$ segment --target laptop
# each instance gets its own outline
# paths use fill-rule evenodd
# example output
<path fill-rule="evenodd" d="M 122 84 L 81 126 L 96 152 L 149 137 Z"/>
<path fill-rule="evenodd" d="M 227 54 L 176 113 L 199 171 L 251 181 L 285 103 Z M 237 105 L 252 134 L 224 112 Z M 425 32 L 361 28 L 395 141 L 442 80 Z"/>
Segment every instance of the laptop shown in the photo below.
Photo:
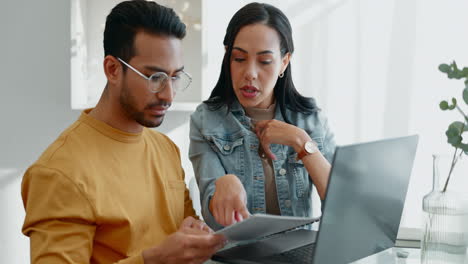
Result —
<path fill-rule="evenodd" d="M 218 251 L 211 259 L 227 263 L 315 263 L 320 264 L 327 263 L 340 264 L 349 263 L 390 248 L 395 245 L 397 235 L 415 155 L 418 139 L 417 135 L 403 137 L 337 147 L 334 156 L 321 219 L 319 231 L 315 231 L 304 229 L 297 229 L 265 237 L 258 240 Z"/>

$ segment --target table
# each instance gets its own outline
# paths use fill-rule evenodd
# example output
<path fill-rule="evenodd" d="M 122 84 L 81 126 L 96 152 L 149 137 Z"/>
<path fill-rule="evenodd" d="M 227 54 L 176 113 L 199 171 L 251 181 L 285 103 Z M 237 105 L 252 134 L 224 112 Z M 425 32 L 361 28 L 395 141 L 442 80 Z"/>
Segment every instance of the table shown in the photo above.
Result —
<path fill-rule="evenodd" d="M 420 264 L 420 248 L 400 248 L 394 247 L 392 248 L 388 249 L 376 254 L 367 257 L 357 261 L 351 263 L 353 264 L 411 264 Z M 402 257 L 404 253 L 408 253 L 406 258 Z"/>
<path fill-rule="evenodd" d="M 420 249 L 416 248 L 405 248 L 393 247 L 378 253 L 351 263 L 354 264 L 420 264 Z M 204 263 L 207 264 L 218 264 L 222 262 L 219 262 L 210 260 Z M 407 254 L 406 258 L 400 256 L 404 255 L 405 251 Z"/>

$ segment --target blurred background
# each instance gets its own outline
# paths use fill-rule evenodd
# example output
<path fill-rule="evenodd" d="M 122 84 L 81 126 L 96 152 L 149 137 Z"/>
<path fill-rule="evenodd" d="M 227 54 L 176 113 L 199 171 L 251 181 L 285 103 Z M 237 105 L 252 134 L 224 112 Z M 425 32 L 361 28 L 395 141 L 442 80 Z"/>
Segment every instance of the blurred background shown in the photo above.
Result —
<path fill-rule="evenodd" d="M 269 0 L 264 2 L 272 4 L 283 10 L 291 21 L 296 49 L 292 61 L 293 78 L 299 91 L 306 96 L 314 97 L 328 118 L 339 145 L 343 145 L 411 134 L 420 134 L 420 140 L 401 224 L 399 238 L 419 239 L 422 217 L 422 198 L 432 187 L 432 153 L 451 153 L 444 133 L 451 122 L 460 119 L 457 112 L 442 112 L 438 106 L 439 102 L 455 96 L 460 98 L 463 82 L 449 79 L 437 70 L 438 65 L 456 60 L 459 66 L 468 65 L 468 35 L 465 31 L 468 26 L 468 1 L 460 0 Z M 29 241 L 21 232 L 24 211 L 20 194 L 21 177 L 25 170 L 65 128 L 75 121 L 82 109 L 95 106 L 105 84 L 102 66 L 103 53 L 102 38 L 106 15 L 119 1 L 111 0 L 0 1 L 0 82 L 0 213 L 0 263 L 29 263 Z M 193 179 L 193 173 L 188 156 L 188 118 L 199 103 L 207 98 L 217 80 L 224 51 L 222 42 L 228 22 L 235 12 L 250 1 L 214 0 L 165 0 L 157 2 L 174 8 L 188 26 L 188 33 L 184 43 L 186 69 L 193 77 L 194 81 L 187 92 L 178 95 L 162 126 L 156 129 L 169 135 L 181 149 L 182 161 L 196 209 L 199 210 L 198 189 Z M 468 171 L 465 176 L 452 179 L 450 189 L 467 189 Z"/>

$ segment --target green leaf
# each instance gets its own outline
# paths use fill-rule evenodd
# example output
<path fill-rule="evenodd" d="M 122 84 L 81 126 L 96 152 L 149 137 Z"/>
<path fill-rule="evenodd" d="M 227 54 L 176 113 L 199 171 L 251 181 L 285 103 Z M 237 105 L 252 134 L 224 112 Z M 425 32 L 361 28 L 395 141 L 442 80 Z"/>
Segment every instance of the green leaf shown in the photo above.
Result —
<path fill-rule="evenodd" d="M 468 104 L 468 87 L 466 87 L 463 91 L 463 99 L 466 104 Z"/>
<path fill-rule="evenodd" d="M 464 138 L 460 136 L 461 139 L 459 143 L 453 145 L 453 146 L 461 149 L 466 153 L 468 152 L 468 144 L 462 143 L 463 139 Z"/>
<path fill-rule="evenodd" d="M 450 128 L 446 131 L 447 141 L 448 143 L 455 147 L 456 147 L 462 142 L 462 138 L 460 135 L 459 131 L 456 129 L 450 129 Z"/>
<path fill-rule="evenodd" d="M 449 105 L 448 108 L 450 110 L 452 110 L 456 108 L 457 104 L 457 102 L 456 98 L 452 98 L 452 105 Z"/>
<path fill-rule="evenodd" d="M 458 146 L 461 142 L 462 141 L 462 137 L 460 136 L 451 136 L 447 135 L 448 140 L 446 141 L 454 147 L 458 147 Z"/>
<path fill-rule="evenodd" d="M 468 144 L 460 143 L 455 147 L 462 149 L 465 153 L 468 151 Z"/>
<path fill-rule="evenodd" d="M 448 110 L 448 102 L 446 101 L 441 101 L 439 105 L 440 109 L 443 110 Z"/>
<path fill-rule="evenodd" d="M 440 69 L 438 70 L 444 73 L 448 73 L 451 69 L 449 65 L 445 64 L 440 64 L 438 68 Z"/>
<path fill-rule="evenodd" d="M 468 77 L 468 67 L 464 67 L 462 71 L 463 75 L 466 77 Z"/>
<path fill-rule="evenodd" d="M 454 129 L 458 131 L 457 133 L 461 134 L 463 131 L 465 127 L 465 124 L 463 122 L 459 121 L 454 121 L 456 122 L 452 122 L 449 126 L 449 130 L 452 129 Z"/>
<path fill-rule="evenodd" d="M 446 130 L 447 142 L 450 144 L 455 147 L 458 147 L 459 143 L 460 145 L 463 139 L 461 135 L 463 133 L 464 127 L 464 123 L 457 121 L 454 122 L 449 125 L 449 127 L 447 131 Z"/>
<path fill-rule="evenodd" d="M 452 98 L 452 103 L 451 105 L 446 101 L 445 100 L 440 102 L 439 106 L 441 110 L 451 110 L 455 109 L 457 105 L 457 101 L 456 98 Z"/>

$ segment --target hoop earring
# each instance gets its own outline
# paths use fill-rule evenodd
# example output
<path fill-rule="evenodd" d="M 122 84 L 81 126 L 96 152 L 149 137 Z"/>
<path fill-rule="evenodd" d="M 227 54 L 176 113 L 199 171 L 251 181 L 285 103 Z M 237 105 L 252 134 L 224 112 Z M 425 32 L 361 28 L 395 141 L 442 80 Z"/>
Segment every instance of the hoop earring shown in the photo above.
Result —
<path fill-rule="evenodd" d="M 283 78 L 284 76 L 284 72 L 283 72 L 279 74 L 279 78 Z"/>

